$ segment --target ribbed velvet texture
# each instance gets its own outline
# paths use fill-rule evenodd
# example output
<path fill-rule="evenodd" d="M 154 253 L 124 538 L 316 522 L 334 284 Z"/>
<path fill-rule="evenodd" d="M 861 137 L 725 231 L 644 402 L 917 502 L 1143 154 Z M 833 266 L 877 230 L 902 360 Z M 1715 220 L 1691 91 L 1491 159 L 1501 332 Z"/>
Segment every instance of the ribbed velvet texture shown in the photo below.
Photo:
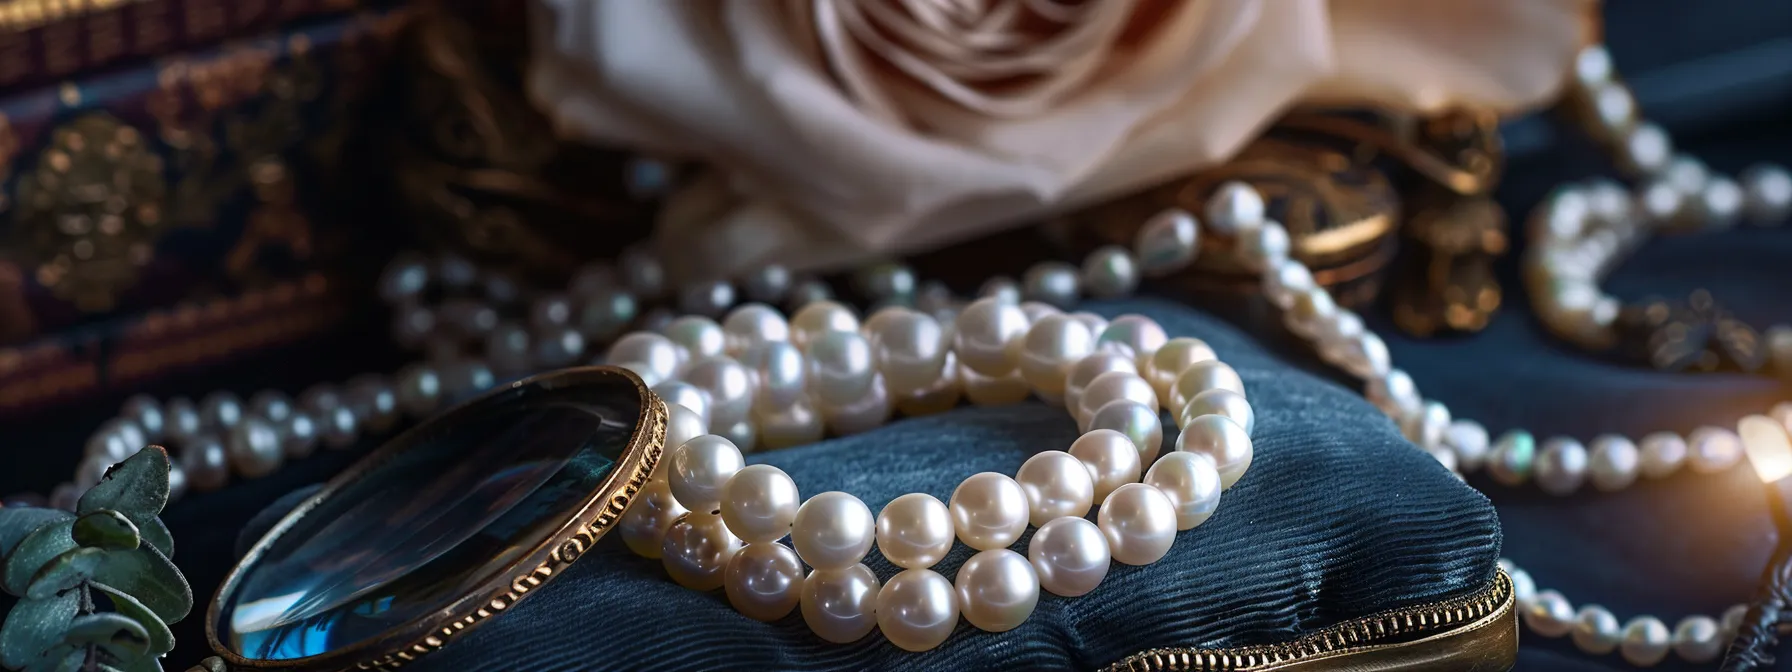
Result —
<path fill-rule="evenodd" d="M 635 557 L 613 534 L 545 589 L 413 667 L 421 671 L 624 669 L 902 670 L 989 669 L 1092 669 L 1145 649 L 1169 646 L 1219 647 L 1286 640 L 1357 616 L 1476 591 L 1492 577 L 1502 538 L 1490 503 L 1400 436 L 1394 425 L 1357 394 L 1289 367 L 1224 322 L 1167 302 L 1141 301 L 1093 306 L 1108 316 L 1137 311 L 1157 319 L 1171 334 L 1203 338 L 1242 375 L 1257 414 L 1254 461 L 1247 475 L 1225 494 L 1213 519 L 1180 535 L 1167 558 L 1143 568 L 1116 564 L 1096 592 L 1073 599 L 1044 594 L 1030 621 L 1009 633 L 985 634 L 964 622 L 943 646 L 925 653 L 904 653 L 875 633 L 848 646 L 828 643 L 811 634 L 797 612 L 777 623 L 756 622 L 732 611 L 721 591 L 700 594 L 672 583 L 657 561 Z M 1006 408 L 964 408 L 941 415 L 901 420 L 868 433 L 750 457 L 788 471 L 805 495 L 843 489 L 876 509 L 901 494 L 924 491 L 946 501 L 962 479 L 983 470 L 1012 474 L 1031 454 L 1067 448 L 1078 433 L 1065 411 L 1031 402 Z M 251 542 L 297 499 L 298 492 L 252 522 L 243 537 Z M 961 544 L 936 570 L 951 579 L 970 551 Z M 897 571 L 874 550 L 867 563 L 885 581 Z M 1166 424 L 1166 448 L 1173 448 L 1174 423 Z"/>

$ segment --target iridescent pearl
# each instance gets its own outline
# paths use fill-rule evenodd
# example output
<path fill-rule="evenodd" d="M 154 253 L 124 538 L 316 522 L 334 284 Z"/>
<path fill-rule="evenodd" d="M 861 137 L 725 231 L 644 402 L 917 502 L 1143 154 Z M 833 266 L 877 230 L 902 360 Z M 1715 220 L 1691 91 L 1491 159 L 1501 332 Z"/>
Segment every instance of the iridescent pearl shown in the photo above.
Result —
<path fill-rule="evenodd" d="M 1781 166 L 1770 164 L 1758 164 L 1743 170 L 1739 177 L 1745 196 L 1745 215 L 1751 223 L 1764 226 L 1782 223 L 1792 214 L 1792 174 Z"/>
<path fill-rule="evenodd" d="M 1122 371 L 1105 373 L 1097 377 L 1086 386 L 1079 397 L 1078 406 L 1074 415 L 1080 424 L 1086 426 L 1100 408 L 1111 402 L 1118 400 L 1131 400 L 1153 409 L 1158 408 L 1158 399 L 1155 391 L 1147 381 L 1138 375 Z"/>
<path fill-rule="evenodd" d="M 658 374 L 661 381 L 675 376 L 685 357 L 680 346 L 664 336 L 654 333 L 637 331 L 624 336 L 611 346 L 605 357 L 605 361 L 613 363 L 636 362 L 645 364 Z"/>
<path fill-rule="evenodd" d="M 880 586 L 876 575 L 862 563 L 840 570 L 814 570 L 804 580 L 800 602 L 803 620 L 816 635 L 826 641 L 844 644 L 860 640 L 878 626 L 878 609 Z"/>
<path fill-rule="evenodd" d="M 988 550 L 1007 547 L 1015 542 L 1025 530 L 1031 517 L 1025 490 L 1012 478 L 996 472 L 982 472 L 969 477 L 954 490 L 949 502 L 955 531 L 961 541 L 975 550 Z"/>
<path fill-rule="evenodd" d="M 1067 263 L 1056 261 L 1047 261 L 1037 263 L 1027 270 L 1022 279 L 1023 295 L 1027 300 L 1041 302 L 1062 309 L 1077 303 L 1081 292 L 1078 268 Z"/>
<path fill-rule="evenodd" d="M 1486 466 L 1490 475 L 1497 481 L 1505 485 L 1514 486 L 1520 485 L 1530 478 L 1535 464 L 1537 448 L 1534 437 L 1524 430 L 1512 430 L 1500 436 L 1489 455 Z"/>
<path fill-rule="evenodd" d="M 1262 282 L 1265 297 L 1273 304 L 1284 310 L 1291 308 L 1297 295 L 1312 290 L 1317 286 L 1309 268 L 1297 260 L 1284 259 L 1264 273 Z"/>
<path fill-rule="evenodd" d="M 249 418 L 239 422 L 228 430 L 227 448 L 230 464 L 237 473 L 247 478 L 256 478 L 270 474 L 278 469 L 283 464 L 285 456 L 278 431 L 266 420 L 259 418 Z"/>
<path fill-rule="evenodd" d="M 975 627 L 988 632 L 1006 632 L 1025 622 L 1037 606 L 1040 590 L 1039 578 L 1030 562 L 1018 553 L 1004 548 L 982 551 L 970 557 L 958 569 L 954 585 L 963 616 Z"/>
<path fill-rule="evenodd" d="M 180 444 L 200 435 L 203 430 L 203 423 L 192 401 L 183 397 L 176 397 L 168 401 L 163 407 L 165 437 Z"/>
<path fill-rule="evenodd" d="M 1639 475 L 1640 463 L 1640 453 L 1636 445 L 1629 439 L 1620 435 L 1608 434 L 1593 439 L 1590 445 L 1591 454 L 1589 472 L 1593 484 L 1600 490 L 1609 492 L 1623 489 L 1631 485 Z"/>
<path fill-rule="evenodd" d="M 662 330 L 663 335 L 685 350 L 684 360 L 692 362 L 711 357 L 725 355 L 728 336 L 720 325 L 710 318 L 697 315 L 685 315 L 675 319 Z"/>
<path fill-rule="evenodd" d="M 1086 515 L 1095 501 L 1096 485 L 1090 470 L 1081 459 L 1063 451 L 1043 451 L 1029 458 L 1017 471 L 1015 479 L 1020 485 L 1028 502 L 1030 524 L 1040 527 L 1049 521 L 1066 516 L 1080 517 Z"/>
<path fill-rule="evenodd" d="M 822 300 L 808 303 L 795 312 L 791 320 L 791 341 L 800 348 L 807 348 L 810 342 L 822 334 L 833 332 L 858 332 L 860 328 L 859 320 L 851 309 L 837 302 Z"/>
<path fill-rule="evenodd" d="M 668 403 L 666 408 L 667 414 L 667 425 L 662 458 L 655 468 L 654 478 L 665 478 L 673 454 L 677 448 L 696 438 L 710 433 L 707 424 L 697 413 L 682 405 Z"/>
<path fill-rule="evenodd" d="M 618 528 L 626 545 L 636 554 L 645 558 L 656 559 L 661 557 L 666 534 L 678 518 L 690 512 L 673 498 L 666 480 L 654 479 L 644 485 L 618 522 Z"/>
<path fill-rule="evenodd" d="M 1095 313 L 1084 311 L 1069 313 L 1070 317 L 1081 322 L 1089 329 L 1092 334 L 1099 335 L 1105 330 L 1109 323 L 1106 318 Z"/>
<path fill-rule="evenodd" d="M 1570 634 L 1577 647 L 1586 652 L 1597 655 L 1604 655 L 1616 649 L 1622 636 L 1619 623 L 1610 611 L 1598 605 L 1588 605 L 1581 608 L 1577 614 Z"/>
<path fill-rule="evenodd" d="M 349 381 L 344 396 L 344 402 L 354 410 L 357 416 L 370 432 L 380 434 L 390 431 L 402 418 L 402 408 L 395 387 L 378 374 L 367 374 Z M 251 409 L 260 409 L 265 412 L 257 414 L 280 426 L 286 423 L 292 412 L 291 404 L 285 401 L 283 396 L 276 400 L 257 395 L 251 402 Z M 438 375 L 438 388 L 441 382 Z"/>
<path fill-rule="evenodd" d="M 740 363 L 751 372 L 756 386 L 752 404 L 754 409 L 768 412 L 783 409 L 803 399 L 806 389 L 807 363 L 802 352 L 789 342 L 769 341 L 754 345 L 740 352 Z"/>
<path fill-rule="evenodd" d="M 1229 389 L 1215 388 L 1194 395 L 1181 409 L 1178 415 L 1178 426 L 1184 426 L 1197 417 L 1210 414 L 1221 415 L 1233 420 L 1243 427 L 1248 434 L 1254 434 L 1255 420 L 1253 407 L 1243 395 Z"/>
<path fill-rule="evenodd" d="M 744 453 L 754 451 L 757 445 L 757 431 L 753 422 L 749 420 L 744 420 L 733 425 L 716 431 L 715 433 L 726 438 L 732 442 Z"/>
<path fill-rule="evenodd" d="M 962 383 L 965 397 L 977 406 L 995 406 L 1015 404 L 1025 400 L 1030 392 L 1030 388 L 1022 377 L 1017 372 L 997 377 L 984 376 L 968 368 L 961 365 L 957 371 Z"/>
<path fill-rule="evenodd" d="M 936 572 L 928 569 L 909 569 L 895 575 L 878 592 L 875 611 L 877 625 L 889 641 L 904 650 L 917 652 L 929 650 L 944 642 L 956 627 L 960 611 L 958 594 L 954 591 L 952 583 Z"/>
<path fill-rule="evenodd" d="M 800 401 L 787 408 L 770 413 L 756 414 L 755 419 L 760 431 L 760 441 L 766 449 L 778 449 L 818 442 L 825 433 L 823 418 L 809 403 Z"/>
<path fill-rule="evenodd" d="M 1080 359 L 1069 368 L 1064 385 L 1063 398 L 1067 409 L 1075 409 L 1079 407 L 1082 393 L 1094 379 L 1105 373 L 1119 371 L 1137 374 L 1138 369 L 1131 355 L 1112 352 L 1097 351 Z"/>
<path fill-rule="evenodd" d="M 791 532 L 794 547 L 802 560 L 818 570 L 836 570 L 845 569 L 861 562 L 875 540 L 876 530 L 875 519 L 867 506 L 858 498 L 844 492 L 832 491 L 813 496 L 798 509 Z"/>
<path fill-rule="evenodd" d="M 1545 637 L 1561 637 L 1567 635 L 1573 627 L 1575 615 L 1569 602 L 1558 591 L 1546 590 L 1537 593 L 1523 611 L 1524 621 L 1530 629 Z"/>
<path fill-rule="evenodd" d="M 791 289 L 785 305 L 793 312 L 815 303 L 829 301 L 834 298 L 834 293 L 829 285 L 817 279 L 804 279 L 796 283 Z"/>
<path fill-rule="evenodd" d="M 1691 663 L 1702 664 L 1714 661 L 1722 653 L 1727 641 L 1723 637 L 1716 621 L 1706 616 L 1696 615 L 1687 617 L 1680 621 L 1671 635 L 1672 649 L 1683 659 Z"/>
<path fill-rule="evenodd" d="M 121 462 L 146 446 L 148 441 L 142 429 L 132 421 L 115 418 L 103 424 L 89 439 L 84 449 L 87 456 L 108 458 L 113 463 Z"/>
<path fill-rule="evenodd" d="M 1353 376 L 1362 379 L 1371 379 L 1386 375 L 1391 370 L 1391 355 L 1384 341 L 1374 333 L 1364 332 L 1338 347 L 1338 364 Z"/>
<path fill-rule="evenodd" d="M 750 271 L 740 284 L 749 300 L 768 304 L 776 304 L 785 298 L 795 281 L 788 267 L 777 264 L 769 264 Z"/>
<path fill-rule="evenodd" d="M 976 294 L 977 298 L 991 298 L 1009 304 L 1018 305 L 1021 300 L 1021 288 L 1018 282 L 1007 276 L 997 275 L 989 278 L 981 284 Z"/>
<path fill-rule="evenodd" d="M 736 353 L 763 344 L 775 342 L 789 342 L 791 334 L 790 325 L 779 311 L 767 305 L 755 303 L 738 306 L 726 316 L 722 324 L 728 343 L 729 351 Z"/>
<path fill-rule="evenodd" d="M 721 514 L 730 531 L 747 543 L 774 542 L 790 533 L 801 500 L 793 479 L 780 469 L 771 465 L 757 464 L 743 467 L 724 482 L 721 492 Z"/>
<path fill-rule="evenodd" d="M 967 307 L 959 316 L 953 338 L 953 349 L 963 366 L 984 376 L 991 377 L 1003 376 L 1015 370 L 1019 363 L 1021 346 L 1031 323 L 1026 314 L 1018 306 L 993 299 L 980 299 Z"/>
<path fill-rule="evenodd" d="M 1365 388 L 1365 397 L 1390 417 L 1399 418 L 1403 412 L 1416 411 L 1422 403 L 1416 384 L 1407 372 L 1397 369 L 1392 369 L 1384 376 L 1370 381 Z"/>
<path fill-rule="evenodd" d="M 1159 276 L 1180 270 L 1193 260 L 1199 249 L 1199 226 L 1192 215 L 1179 209 L 1170 209 L 1158 213 L 1147 220 L 1136 235 L 1133 246 L 1140 270 L 1146 275 Z"/>
<path fill-rule="evenodd" d="M 1151 466 L 1143 481 L 1163 492 L 1175 506 L 1178 530 L 1192 529 L 1209 519 L 1218 506 L 1222 489 L 1220 477 L 1212 459 L 1203 454 L 1186 452 L 1171 452 Z"/>
<path fill-rule="evenodd" d="M 1687 460 L 1688 450 L 1687 442 L 1677 434 L 1670 432 L 1656 432 L 1643 437 L 1639 444 L 1641 453 L 1640 470 L 1644 476 L 1654 479 L 1664 478 L 1678 470 Z"/>
<path fill-rule="evenodd" d="M 621 333 L 638 317 L 640 309 L 634 295 L 619 289 L 604 289 L 586 295 L 579 303 L 573 325 L 586 337 L 599 341 L 608 341 Z"/>
<path fill-rule="evenodd" d="M 826 425 L 839 435 L 849 435 L 869 431 L 887 423 L 892 409 L 891 400 L 882 374 L 876 374 L 864 395 L 857 400 L 839 401 L 825 398 L 817 399 L 817 406 Z"/>
<path fill-rule="evenodd" d="M 890 299 L 903 299 L 912 298 L 916 290 L 917 281 L 913 269 L 899 263 L 886 262 L 873 264 L 860 269 L 853 279 L 857 289 L 875 302 Z"/>
<path fill-rule="evenodd" d="M 748 369 L 727 356 L 715 356 L 695 361 L 686 369 L 682 376 L 683 380 L 707 392 L 711 401 L 708 419 L 711 427 L 730 427 L 746 419 L 751 410 L 756 390 L 752 376 Z"/>
<path fill-rule="evenodd" d="M 1077 597 L 1088 593 L 1095 589 L 1108 573 L 1111 558 L 1106 537 L 1097 525 L 1082 517 L 1065 517 L 1053 520 L 1038 528 L 1029 542 L 1028 555 L 1042 588 L 1054 594 L 1066 597 Z"/>
<path fill-rule="evenodd" d="M 404 412 L 414 418 L 422 418 L 434 413 L 440 405 L 444 391 L 441 378 L 432 366 L 422 363 L 416 363 L 407 366 L 400 370 L 395 379 L 397 403 Z"/>
<path fill-rule="evenodd" d="M 1109 550 L 1115 561 L 1131 565 L 1148 565 L 1160 559 L 1171 549 L 1177 530 L 1177 512 L 1171 500 L 1157 488 L 1140 483 L 1129 483 L 1117 489 L 1102 503 L 1098 515 L 1098 524 L 1108 544 Z"/>
<path fill-rule="evenodd" d="M 1238 181 L 1228 181 L 1218 186 L 1205 203 L 1204 222 L 1209 229 L 1222 236 L 1236 236 L 1243 232 L 1260 226 L 1264 221 L 1266 208 L 1263 198 L 1251 185 Z"/>
<path fill-rule="evenodd" d="M 308 412 L 295 410 L 288 415 L 282 430 L 282 447 L 288 459 L 303 459 L 313 454 L 317 445 L 321 438 L 321 428 Z"/>
<path fill-rule="evenodd" d="M 1697 207 L 1703 212 L 1706 227 L 1712 229 L 1722 229 L 1731 227 L 1741 220 L 1745 206 L 1745 198 L 1742 188 L 1731 178 L 1715 175 L 1695 197 Z"/>
<path fill-rule="evenodd" d="M 1126 484 L 1139 482 L 1142 471 L 1142 467 L 1136 447 L 1128 437 L 1113 430 L 1097 429 L 1083 434 L 1069 447 L 1069 454 L 1083 463 L 1093 481 L 1093 502 L 1103 502 L 1113 491 Z"/>
<path fill-rule="evenodd" d="M 1317 339 L 1326 336 L 1328 327 L 1333 323 L 1340 310 L 1329 291 L 1322 287 L 1314 287 L 1292 294 L 1290 305 L 1283 314 L 1284 325 L 1296 335 L 1308 339 Z"/>
<path fill-rule="evenodd" d="M 1181 374 L 1196 363 L 1214 360 L 1218 357 L 1211 347 L 1199 339 L 1187 337 L 1178 337 L 1167 340 L 1141 367 L 1140 373 L 1153 387 L 1159 399 L 1171 399 L 1175 381 Z"/>
<path fill-rule="evenodd" d="M 1727 428 L 1706 426 L 1696 429 L 1687 436 L 1687 443 L 1689 450 L 1687 454 L 1687 464 L 1695 473 L 1706 474 L 1720 473 L 1729 470 L 1741 462 L 1744 456 L 1742 442 L 1736 432 Z"/>
<path fill-rule="evenodd" d="M 134 424 L 142 430 L 146 442 L 160 441 L 166 436 L 167 422 L 161 406 L 154 397 L 139 394 L 132 397 L 125 402 L 120 411 L 120 417 Z"/>
<path fill-rule="evenodd" d="M 1546 441 L 1541 450 L 1534 472 L 1538 486 L 1547 493 L 1562 496 L 1574 493 L 1585 482 L 1588 469 L 1588 453 L 1581 443 L 1571 438 L 1557 437 Z"/>
<path fill-rule="evenodd" d="M 733 286 L 725 280 L 708 280 L 695 282 L 685 286 L 679 294 L 679 308 L 682 313 L 690 315 L 699 315 L 709 317 L 720 317 L 735 301 L 735 294 Z"/>
<path fill-rule="evenodd" d="M 206 427 L 215 430 L 227 430 L 236 426 L 244 417 L 244 408 L 237 396 L 227 391 L 217 391 L 206 396 L 201 402 L 199 408 L 200 417 Z"/>
<path fill-rule="evenodd" d="M 653 386 L 652 389 L 668 406 L 675 405 L 681 406 L 695 414 L 698 420 L 707 428 L 708 412 L 711 402 L 708 392 L 686 382 L 674 380 L 668 380 Z M 673 447 L 680 444 L 668 440 L 667 445 Z M 705 431 L 697 434 L 709 433 Z"/>
<path fill-rule="evenodd" d="M 1658 619 L 1648 616 L 1640 616 L 1631 620 L 1625 627 L 1619 649 L 1624 659 L 1631 664 L 1643 667 L 1652 666 L 1659 663 L 1665 658 L 1671 647 L 1671 636 L 1665 625 Z"/>
<path fill-rule="evenodd" d="M 914 417 L 945 412 L 957 407 L 964 394 L 963 385 L 958 375 L 959 367 L 955 356 L 948 350 L 941 368 L 931 383 L 924 387 L 910 392 L 896 400 L 896 409 L 909 416 Z"/>
<path fill-rule="evenodd" d="M 1150 408 L 1139 402 L 1127 399 L 1110 402 L 1101 407 L 1090 419 L 1087 426 L 1089 431 L 1104 429 L 1116 431 L 1127 436 L 1138 449 L 1140 464 L 1150 464 L 1162 450 L 1164 438 L 1162 422 L 1156 409 Z"/>
<path fill-rule="evenodd" d="M 730 561 L 742 546 L 742 542 L 731 533 L 718 515 L 693 512 L 684 515 L 667 530 L 662 547 L 662 562 L 668 574 L 679 584 L 697 591 L 708 591 L 723 587 L 725 571 Z"/>
<path fill-rule="evenodd" d="M 907 569 L 927 568 L 936 564 L 949 553 L 955 538 L 955 530 L 950 510 L 935 497 L 922 493 L 911 493 L 900 496 L 885 505 L 876 518 L 876 546 L 892 564 Z"/>
<path fill-rule="evenodd" d="M 1445 434 L 1445 443 L 1456 455 L 1459 466 L 1465 471 L 1478 470 L 1486 460 L 1491 441 L 1488 431 L 1479 423 L 1472 420 L 1454 420 Z"/>
<path fill-rule="evenodd" d="M 804 579 L 804 569 L 796 553 L 786 546 L 773 542 L 747 544 L 732 556 L 727 565 L 724 578 L 724 588 L 730 604 L 741 614 L 759 621 L 770 622 L 780 620 L 791 613 L 800 601 Z"/>
<path fill-rule="evenodd" d="M 810 341 L 807 352 L 808 362 L 807 377 L 811 394 L 818 400 L 830 403 L 846 403 L 861 399 L 866 395 L 876 374 L 875 357 L 871 344 L 865 337 L 855 331 L 830 331 L 820 333 Z"/>
<path fill-rule="evenodd" d="M 1168 399 L 1169 408 L 1179 413 L 1196 396 L 1209 390 L 1218 389 L 1229 390 L 1245 396 L 1245 389 L 1241 377 L 1233 367 L 1215 359 L 1194 363 L 1178 376 L 1171 389 L 1171 393 Z"/>
<path fill-rule="evenodd" d="M 1237 238 L 1236 252 L 1243 264 L 1251 270 L 1260 272 L 1279 264 L 1289 258 L 1292 248 L 1292 242 L 1289 234 L 1280 223 L 1273 221 L 1264 221 L 1261 225 L 1240 233 Z M 1325 291 L 1317 288 L 1313 291 Z"/>
<path fill-rule="evenodd" d="M 200 435 L 183 442 L 179 456 L 181 465 L 186 474 L 190 487 L 198 491 L 211 491 L 223 487 L 228 481 L 230 470 L 230 461 L 224 444 L 215 437 L 208 435 Z"/>
<path fill-rule="evenodd" d="M 1084 260 L 1081 271 L 1081 283 L 1091 297 L 1098 298 L 1115 298 L 1130 295 L 1139 285 L 1139 269 L 1132 255 L 1124 247 L 1108 245 L 1091 252 Z"/>
<path fill-rule="evenodd" d="M 667 477 L 672 494 L 681 505 L 694 512 L 710 514 L 718 509 L 722 498 L 722 485 L 744 466 L 744 460 L 740 450 L 726 438 L 711 434 L 694 438 L 675 448 L 668 458 Z"/>
<path fill-rule="evenodd" d="M 1241 425 L 1227 417 L 1209 414 L 1194 418 L 1183 429 L 1176 442 L 1176 450 L 1206 454 L 1212 458 L 1221 477 L 1222 489 L 1229 488 L 1241 478 L 1251 464 L 1253 457 L 1253 448 L 1251 438 Z"/>
<path fill-rule="evenodd" d="M 897 309 L 878 313 L 883 319 L 874 319 L 875 325 L 868 322 L 866 329 L 878 366 L 892 394 L 901 396 L 929 386 L 937 379 L 946 359 L 950 344 L 944 328 L 931 316 L 910 309 Z"/>
<path fill-rule="evenodd" d="M 1162 327 L 1149 317 L 1133 314 L 1128 314 L 1114 318 L 1097 338 L 1097 350 L 1115 352 L 1131 357 L 1137 370 L 1146 371 L 1153 356 L 1167 341 L 1168 337 Z"/>
<path fill-rule="evenodd" d="M 573 314 L 573 304 L 569 297 L 559 294 L 550 294 L 536 299 L 530 304 L 529 323 L 535 330 L 541 331 L 570 324 Z"/>
<path fill-rule="evenodd" d="M 1056 314 L 1044 317 L 1032 325 L 1024 339 L 1019 367 L 1021 375 L 1033 389 L 1043 395 L 1061 396 L 1065 393 L 1067 376 L 1074 365 L 1094 351 L 1095 337 L 1081 321 L 1064 314 Z"/>

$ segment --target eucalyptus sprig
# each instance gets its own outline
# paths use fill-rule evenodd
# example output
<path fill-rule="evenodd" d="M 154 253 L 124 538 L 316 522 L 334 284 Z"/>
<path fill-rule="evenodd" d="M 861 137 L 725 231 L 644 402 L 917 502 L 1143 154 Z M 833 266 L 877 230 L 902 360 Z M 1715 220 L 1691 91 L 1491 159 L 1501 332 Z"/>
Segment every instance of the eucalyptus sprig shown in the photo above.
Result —
<path fill-rule="evenodd" d="M 0 627 L 0 668 L 33 672 L 161 672 L 159 657 L 173 649 L 175 643 L 168 625 L 184 618 L 194 605 L 191 587 L 169 559 L 175 552 L 171 535 L 158 516 L 168 501 L 170 464 L 165 449 L 151 445 L 108 470 L 102 480 L 81 497 L 74 513 L 53 509 L 24 507 L 0 509 L 0 589 L 19 599 Z"/>

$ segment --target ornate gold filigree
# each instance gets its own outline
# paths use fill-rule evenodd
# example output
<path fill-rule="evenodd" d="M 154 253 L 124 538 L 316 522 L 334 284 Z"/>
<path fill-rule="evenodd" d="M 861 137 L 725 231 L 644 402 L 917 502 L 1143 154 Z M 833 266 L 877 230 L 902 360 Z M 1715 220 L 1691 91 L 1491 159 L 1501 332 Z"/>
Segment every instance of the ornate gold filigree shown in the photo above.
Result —
<path fill-rule="evenodd" d="M 19 177 L 12 235 L 13 243 L 38 283 L 86 312 L 112 309 L 121 293 L 133 285 L 141 268 L 153 258 L 154 246 L 168 226 L 165 210 L 168 188 L 162 176 L 163 163 L 138 131 L 105 113 L 93 113 L 78 117 L 52 131 L 50 144 L 41 151 L 33 168 Z"/>

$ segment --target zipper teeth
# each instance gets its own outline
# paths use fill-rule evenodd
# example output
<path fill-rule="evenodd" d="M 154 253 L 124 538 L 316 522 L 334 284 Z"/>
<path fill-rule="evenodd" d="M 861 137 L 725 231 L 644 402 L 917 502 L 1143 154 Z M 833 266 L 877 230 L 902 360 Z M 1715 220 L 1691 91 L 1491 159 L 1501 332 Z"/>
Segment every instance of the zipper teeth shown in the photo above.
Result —
<path fill-rule="evenodd" d="M 1288 642 L 1219 649 L 1205 649 L 1184 647 L 1152 649 L 1128 657 L 1108 667 L 1107 672 L 1226 672 L 1248 670 L 1270 665 L 1292 663 L 1303 659 L 1349 649 L 1375 645 L 1397 638 L 1410 638 L 1430 634 L 1479 620 L 1495 612 L 1510 599 L 1512 588 L 1511 579 L 1500 569 L 1488 586 L 1470 596 L 1388 611 L 1338 624 Z"/>

